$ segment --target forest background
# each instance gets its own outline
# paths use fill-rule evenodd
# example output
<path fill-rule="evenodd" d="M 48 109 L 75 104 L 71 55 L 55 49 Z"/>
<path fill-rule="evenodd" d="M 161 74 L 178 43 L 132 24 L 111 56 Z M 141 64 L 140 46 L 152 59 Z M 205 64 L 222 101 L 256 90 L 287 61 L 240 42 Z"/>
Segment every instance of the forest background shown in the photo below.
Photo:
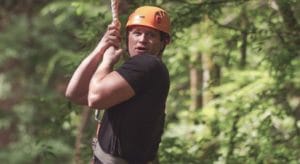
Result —
<path fill-rule="evenodd" d="M 197 164 L 268 163 L 279 163 L 300 164 L 300 63 L 299 56 L 300 34 L 300 1 L 295 0 L 152 0 L 121 0 L 120 17 L 123 26 L 129 13 L 139 5 L 158 5 L 167 10 L 172 20 L 172 43 L 167 47 L 163 59 L 169 68 L 171 80 L 171 86 L 167 104 L 167 121 L 159 152 L 159 159 L 162 164 Z M 91 157 L 91 139 L 95 133 L 96 123 L 93 118 L 93 110 L 70 103 L 64 96 L 66 85 L 75 68 L 97 43 L 111 20 L 110 0 L 0 0 L 0 163 L 19 164 L 88 163 Z"/>

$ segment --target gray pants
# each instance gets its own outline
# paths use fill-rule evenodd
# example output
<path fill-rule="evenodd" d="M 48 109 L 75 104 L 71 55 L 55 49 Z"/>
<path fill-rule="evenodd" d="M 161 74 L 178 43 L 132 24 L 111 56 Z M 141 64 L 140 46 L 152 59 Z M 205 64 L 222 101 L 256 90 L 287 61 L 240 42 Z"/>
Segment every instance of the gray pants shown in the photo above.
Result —
<path fill-rule="evenodd" d="M 121 158 L 113 156 L 112 155 L 105 152 L 103 150 L 99 144 L 98 140 L 97 138 L 93 138 L 92 147 L 94 154 L 94 156 L 97 158 L 93 160 L 95 162 L 92 164 L 128 164 L 130 163 Z M 153 161 L 146 162 L 145 164 L 159 164 L 158 158 L 154 158 L 156 159 Z"/>
<path fill-rule="evenodd" d="M 94 160 L 98 162 L 95 162 L 95 164 L 127 164 L 129 163 L 125 160 L 121 158 L 113 156 L 112 155 L 105 152 L 103 150 L 99 144 L 97 138 L 93 138 L 92 147 L 94 154 L 94 156 L 99 160 Z"/>

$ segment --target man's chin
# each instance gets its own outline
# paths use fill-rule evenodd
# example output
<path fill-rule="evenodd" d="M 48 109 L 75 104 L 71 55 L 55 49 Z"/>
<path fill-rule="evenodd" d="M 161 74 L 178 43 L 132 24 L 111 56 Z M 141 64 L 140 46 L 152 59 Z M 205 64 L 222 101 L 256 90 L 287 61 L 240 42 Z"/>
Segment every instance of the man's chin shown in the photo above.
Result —
<path fill-rule="evenodd" d="M 131 57 L 139 55 L 152 55 L 156 56 L 157 55 L 147 51 L 136 51 L 130 54 Z"/>

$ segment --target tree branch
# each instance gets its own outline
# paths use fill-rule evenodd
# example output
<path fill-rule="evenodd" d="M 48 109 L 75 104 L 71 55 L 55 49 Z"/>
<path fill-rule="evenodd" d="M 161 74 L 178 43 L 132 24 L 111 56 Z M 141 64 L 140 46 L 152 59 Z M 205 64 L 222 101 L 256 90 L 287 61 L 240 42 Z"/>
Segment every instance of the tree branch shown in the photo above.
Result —
<path fill-rule="evenodd" d="M 239 32 L 243 31 L 243 29 L 237 28 L 237 27 L 226 24 L 222 24 L 215 19 L 210 16 L 207 17 L 212 21 L 212 22 L 221 27 L 236 31 L 240 31 Z"/>

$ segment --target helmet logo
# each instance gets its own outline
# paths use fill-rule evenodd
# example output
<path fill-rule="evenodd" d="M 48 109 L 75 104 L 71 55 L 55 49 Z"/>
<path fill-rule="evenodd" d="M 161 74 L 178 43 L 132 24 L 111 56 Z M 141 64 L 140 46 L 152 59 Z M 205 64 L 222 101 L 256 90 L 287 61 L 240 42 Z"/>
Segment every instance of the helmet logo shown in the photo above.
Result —
<path fill-rule="evenodd" d="M 163 18 L 164 16 L 165 18 L 166 13 L 163 11 L 158 11 L 156 12 L 154 18 L 155 16 L 155 21 L 157 24 L 161 24 L 161 22 Z"/>
<path fill-rule="evenodd" d="M 145 16 L 141 15 L 137 15 L 133 17 L 133 20 L 138 22 L 142 20 L 143 19 L 145 19 Z"/>

